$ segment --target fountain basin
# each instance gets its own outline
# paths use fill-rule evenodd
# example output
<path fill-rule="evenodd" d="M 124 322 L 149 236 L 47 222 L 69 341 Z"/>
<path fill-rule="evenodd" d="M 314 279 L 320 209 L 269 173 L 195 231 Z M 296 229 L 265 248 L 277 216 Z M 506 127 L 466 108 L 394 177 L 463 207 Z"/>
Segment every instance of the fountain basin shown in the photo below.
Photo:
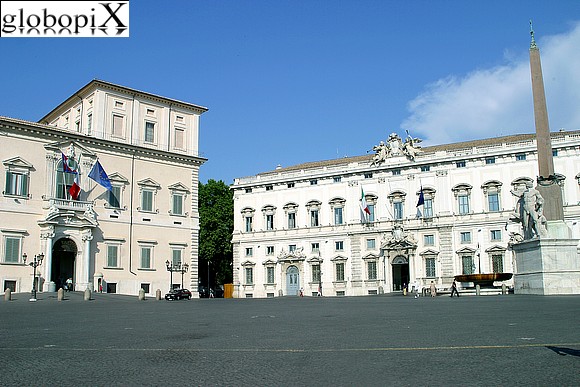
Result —
<path fill-rule="evenodd" d="M 482 287 L 493 287 L 493 281 L 503 281 L 511 279 L 514 273 L 488 273 L 486 274 L 479 274 L 457 275 L 454 277 L 456 281 L 461 282 L 473 282 L 474 286 L 479 285 Z"/>

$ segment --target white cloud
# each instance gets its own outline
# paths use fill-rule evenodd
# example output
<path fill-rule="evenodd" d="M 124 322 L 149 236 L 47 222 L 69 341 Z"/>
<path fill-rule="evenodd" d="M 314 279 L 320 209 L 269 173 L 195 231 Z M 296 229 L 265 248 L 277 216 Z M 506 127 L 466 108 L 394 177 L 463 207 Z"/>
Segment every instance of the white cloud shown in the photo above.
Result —
<path fill-rule="evenodd" d="M 519 133 L 531 133 L 535 131 L 533 112 L 530 70 L 527 57 L 508 64 L 488 69 L 477 70 L 462 77 L 450 76 L 426 86 L 425 90 L 409 103 L 410 116 L 403 121 L 400 128 L 407 129 L 424 139 L 424 145 L 439 144 Z M 563 128 L 570 130 L 580 129 L 580 48 L 580 22 L 570 32 L 540 40 L 537 44 L 540 48 L 550 127 L 551 132 Z"/>

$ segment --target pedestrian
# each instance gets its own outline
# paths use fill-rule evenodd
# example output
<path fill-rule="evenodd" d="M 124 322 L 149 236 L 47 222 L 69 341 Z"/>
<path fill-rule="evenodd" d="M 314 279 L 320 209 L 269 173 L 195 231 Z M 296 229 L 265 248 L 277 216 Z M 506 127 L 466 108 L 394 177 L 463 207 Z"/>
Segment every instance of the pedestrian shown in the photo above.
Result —
<path fill-rule="evenodd" d="M 430 288 L 431 297 L 436 297 L 436 292 L 437 292 L 436 288 L 436 284 L 435 286 L 434 281 L 431 281 Z"/>
<path fill-rule="evenodd" d="M 453 297 L 454 293 L 459 297 L 459 294 L 457 288 L 456 280 L 454 278 L 451 288 L 451 297 Z"/>
<path fill-rule="evenodd" d="M 304 297 L 304 292 L 303 288 L 300 288 L 300 292 L 299 293 L 300 297 Z"/>
<path fill-rule="evenodd" d="M 66 281 L 66 291 L 71 291 L 72 289 L 72 278 L 69 277 Z"/>

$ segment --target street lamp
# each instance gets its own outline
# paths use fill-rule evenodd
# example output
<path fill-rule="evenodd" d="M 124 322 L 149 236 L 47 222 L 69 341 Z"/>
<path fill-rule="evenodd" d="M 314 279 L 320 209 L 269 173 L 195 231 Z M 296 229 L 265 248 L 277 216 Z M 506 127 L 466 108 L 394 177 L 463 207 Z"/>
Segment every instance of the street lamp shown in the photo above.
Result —
<path fill-rule="evenodd" d="M 184 273 L 185 273 L 188 271 L 189 267 L 190 266 L 186 263 L 183 264 L 179 263 L 179 267 L 178 271 L 182 272 L 181 273 L 181 286 L 182 290 L 184 288 L 183 277 Z"/>
<path fill-rule="evenodd" d="M 172 276 L 174 269 L 174 265 L 168 260 L 167 259 L 166 264 L 167 269 L 170 273 L 170 287 L 169 291 L 171 291 L 173 288 Z"/>
<path fill-rule="evenodd" d="M 36 287 L 37 283 L 36 276 L 36 268 L 40 265 L 41 265 L 44 258 L 44 254 L 40 253 L 39 255 L 35 255 L 33 261 L 29 262 L 29 266 L 33 267 L 33 277 L 32 292 L 31 297 L 28 301 L 37 301 L 36 294 L 37 296 L 37 291 Z M 23 260 L 26 265 L 27 256 L 26 252 L 23 255 Z"/>

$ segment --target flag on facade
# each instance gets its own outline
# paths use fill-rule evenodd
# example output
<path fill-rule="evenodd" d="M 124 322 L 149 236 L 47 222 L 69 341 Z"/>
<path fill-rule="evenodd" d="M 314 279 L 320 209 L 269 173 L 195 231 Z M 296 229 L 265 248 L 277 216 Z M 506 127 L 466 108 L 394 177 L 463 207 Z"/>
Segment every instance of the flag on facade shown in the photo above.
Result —
<path fill-rule="evenodd" d="M 421 218 L 422 216 L 422 210 L 424 206 L 424 195 L 423 190 L 421 185 L 421 187 L 420 192 L 417 204 L 417 218 Z"/>
<path fill-rule="evenodd" d="M 370 215 L 370 210 L 368 207 L 365 196 L 363 188 L 361 186 L 361 214 L 363 218 L 362 221 L 364 221 L 366 220 L 368 215 Z"/>
<path fill-rule="evenodd" d="M 112 191 L 112 186 L 107 174 L 106 173 L 98 160 L 97 160 L 93 166 L 88 176 L 96 182 L 107 189 L 107 190 Z"/>
<path fill-rule="evenodd" d="M 76 174 L 78 173 L 72 162 L 65 154 L 61 152 L 62 158 L 63 172 L 67 173 L 71 173 Z M 70 167 L 72 166 L 73 168 Z"/>
<path fill-rule="evenodd" d="M 75 173 L 75 175 L 74 180 L 72 185 L 69 189 L 68 191 L 70 195 L 73 200 L 77 200 L 79 196 L 81 189 L 79 184 L 78 183 L 78 174 Z"/>

